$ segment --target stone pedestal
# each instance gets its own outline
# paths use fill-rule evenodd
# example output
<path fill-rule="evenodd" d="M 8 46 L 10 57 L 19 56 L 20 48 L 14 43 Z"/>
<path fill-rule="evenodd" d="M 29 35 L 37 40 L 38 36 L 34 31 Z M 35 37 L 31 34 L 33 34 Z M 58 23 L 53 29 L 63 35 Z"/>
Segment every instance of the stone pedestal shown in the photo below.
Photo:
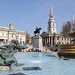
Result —
<path fill-rule="evenodd" d="M 32 40 L 33 48 L 36 48 L 42 51 L 43 51 L 42 48 L 43 50 L 42 41 L 42 37 L 39 35 L 32 37 Z"/>

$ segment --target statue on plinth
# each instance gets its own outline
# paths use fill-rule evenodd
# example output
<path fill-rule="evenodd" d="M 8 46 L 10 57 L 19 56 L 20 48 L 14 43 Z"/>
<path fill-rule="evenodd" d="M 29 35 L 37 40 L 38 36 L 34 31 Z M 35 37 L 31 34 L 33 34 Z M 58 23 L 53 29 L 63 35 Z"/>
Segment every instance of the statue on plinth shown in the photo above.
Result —
<path fill-rule="evenodd" d="M 40 34 L 40 30 L 43 30 L 40 28 L 36 27 L 36 30 L 34 31 L 35 37 L 37 33 Z"/>

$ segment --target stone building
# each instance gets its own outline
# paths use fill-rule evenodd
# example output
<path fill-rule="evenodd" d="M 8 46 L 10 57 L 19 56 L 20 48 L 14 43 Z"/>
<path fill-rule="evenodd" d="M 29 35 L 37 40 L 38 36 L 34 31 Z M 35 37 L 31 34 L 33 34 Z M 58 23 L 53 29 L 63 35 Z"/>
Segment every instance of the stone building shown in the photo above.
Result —
<path fill-rule="evenodd" d="M 49 18 L 48 25 L 48 32 L 45 32 L 45 31 L 41 34 L 42 38 L 43 45 L 52 45 L 65 44 L 70 44 L 70 38 L 68 37 L 64 37 L 64 35 L 62 34 L 58 34 L 56 30 L 56 23 L 54 17 L 53 11 L 52 8 L 52 4 L 51 6 Z"/>
<path fill-rule="evenodd" d="M 22 31 L 15 30 L 14 31 L 13 26 L 12 22 L 9 26 L 9 28 L 3 27 L 0 26 L 0 45 L 1 43 L 5 43 L 9 42 L 14 39 L 20 41 L 18 42 L 22 45 L 25 44 L 26 40 L 26 33 Z"/>

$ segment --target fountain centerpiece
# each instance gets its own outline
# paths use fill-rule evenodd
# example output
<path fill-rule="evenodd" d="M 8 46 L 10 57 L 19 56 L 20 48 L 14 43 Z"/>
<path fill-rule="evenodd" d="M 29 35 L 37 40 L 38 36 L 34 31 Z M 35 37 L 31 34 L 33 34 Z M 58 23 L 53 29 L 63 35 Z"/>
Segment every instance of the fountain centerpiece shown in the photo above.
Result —
<path fill-rule="evenodd" d="M 71 44 L 68 44 L 60 45 L 59 49 L 57 54 L 58 54 L 59 57 L 63 59 L 66 58 L 75 58 L 75 32 L 70 32 L 72 33 L 68 33 L 67 36 L 71 38 Z"/>
<path fill-rule="evenodd" d="M 16 46 L 17 42 L 16 44 L 12 44 L 1 46 L 0 47 L 0 70 L 10 70 L 10 67 L 14 65 L 18 66 L 17 65 L 17 61 L 15 57 L 14 56 L 15 53 L 23 49 L 27 48 L 28 47 L 17 45 Z"/>

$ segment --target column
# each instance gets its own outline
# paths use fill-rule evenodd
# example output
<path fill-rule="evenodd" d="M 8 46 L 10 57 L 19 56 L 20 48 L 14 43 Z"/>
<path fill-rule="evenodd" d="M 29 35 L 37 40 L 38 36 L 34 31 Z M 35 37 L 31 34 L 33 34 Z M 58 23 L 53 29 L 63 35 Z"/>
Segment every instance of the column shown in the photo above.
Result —
<path fill-rule="evenodd" d="M 46 44 L 46 36 L 45 38 L 45 46 Z"/>
<path fill-rule="evenodd" d="M 50 37 L 49 35 L 48 39 L 49 45 L 50 43 Z"/>
<path fill-rule="evenodd" d="M 51 35 L 50 37 L 50 46 L 51 44 Z"/>
<path fill-rule="evenodd" d="M 48 43 L 48 36 L 47 38 L 47 45 Z"/>
<path fill-rule="evenodd" d="M 54 43 L 55 46 L 57 43 L 57 36 L 55 36 Z"/>
<path fill-rule="evenodd" d="M 51 45 L 53 45 L 53 37 L 51 35 Z"/>
<path fill-rule="evenodd" d="M 46 38 L 46 46 L 47 44 L 47 36 Z"/>
<path fill-rule="evenodd" d="M 49 35 L 48 37 L 48 45 L 49 43 Z"/>
<path fill-rule="evenodd" d="M 44 45 L 44 38 L 42 36 L 42 42 Z"/>

